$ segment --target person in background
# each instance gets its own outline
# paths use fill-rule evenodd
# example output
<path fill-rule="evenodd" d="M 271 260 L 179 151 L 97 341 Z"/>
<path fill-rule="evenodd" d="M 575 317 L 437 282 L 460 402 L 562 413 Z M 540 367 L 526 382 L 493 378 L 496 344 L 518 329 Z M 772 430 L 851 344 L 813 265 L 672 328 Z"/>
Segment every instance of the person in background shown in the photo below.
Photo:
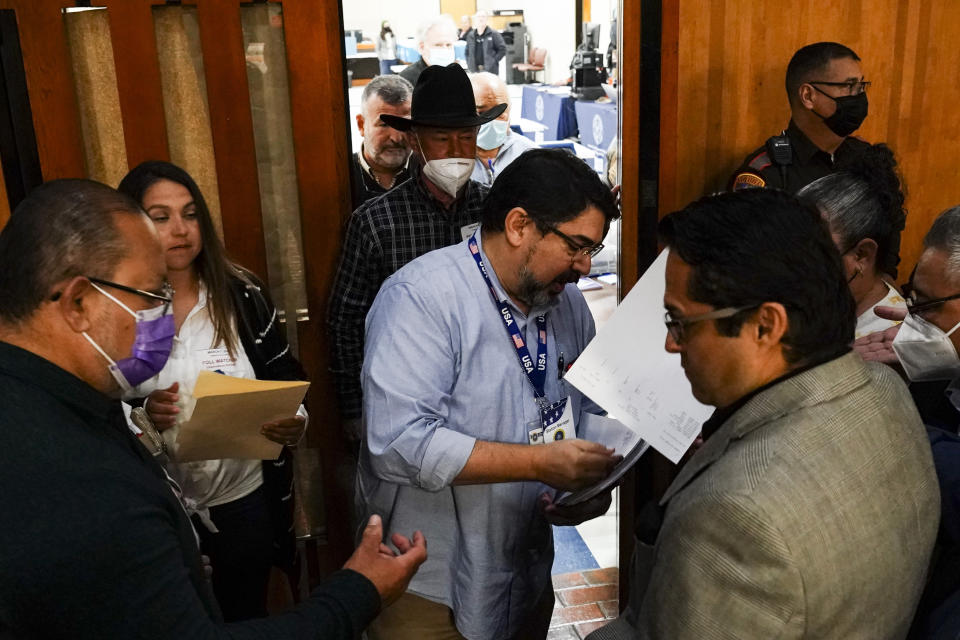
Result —
<path fill-rule="evenodd" d="M 121 392 L 165 366 L 174 331 L 166 262 L 156 229 L 133 200 L 102 184 L 86 180 L 57 180 L 38 186 L 18 205 L 0 234 L 0 441 L 5 456 L 0 475 L 5 494 L 0 512 L 0 638 L 211 640 L 300 639 L 355 640 L 379 611 L 398 597 L 427 555 L 423 535 L 415 533 L 412 540 L 395 534 L 390 539 L 401 553 L 398 557 L 382 544 L 382 521 L 372 516 L 354 555 L 291 613 L 224 626 L 200 554 L 194 529 L 164 471 L 127 425 L 119 400 Z"/>
<path fill-rule="evenodd" d="M 457 40 L 466 41 L 469 33 L 472 31 L 471 20 L 469 15 L 463 15 L 460 20 L 457 32 Z"/>
<path fill-rule="evenodd" d="M 137 201 L 153 222 L 161 242 L 169 281 L 176 292 L 173 304 L 176 335 L 171 356 L 163 370 L 134 389 L 132 397 L 146 397 L 145 410 L 167 443 L 171 459 L 166 467 L 190 505 L 203 553 L 210 557 L 213 570 L 213 588 L 226 622 L 266 616 L 267 587 L 272 564 L 290 572 L 296 557 L 293 523 L 293 457 L 289 448 L 299 443 L 306 426 L 306 411 L 261 426 L 263 435 L 285 447 L 277 460 L 246 460 L 232 459 L 177 463 L 175 447 L 181 396 L 191 392 L 200 371 L 205 369 L 236 377 L 275 380 L 303 380 L 306 376 L 287 345 L 282 326 L 261 282 L 251 272 L 230 261 L 215 228 L 207 205 L 194 180 L 182 169 L 168 162 L 153 161 L 140 164 L 126 175 L 117 189 Z"/>
<path fill-rule="evenodd" d="M 510 128 L 510 105 L 507 87 L 500 77 L 488 72 L 478 72 L 469 75 L 473 89 L 477 111 L 482 112 L 493 108 L 499 104 L 507 104 L 507 108 L 495 119 L 482 125 L 477 135 L 476 163 L 471 176 L 472 180 L 488 186 L 492 184 L 496 176 L 523 152 L 538 147 L 525 136 L 514 133 Z"/>
<path fill-rule="evenodd" d="M 381 75 L 388 75 L 392 73 L 391 66 L 398 64 L 397 47 L 396 37 L 391 28 L 388 19 L 381 22 L 381 30 L 376 45 L 376 49 L 379 61 Z"/>
<path fill-rule="evenodd" d="M 454 63 L 446 67 L 432 66 L 425 70 L 413 92 L 410 118 L 383 113 L 381 120 L 407 135 L 416 161 L 410 163 L 411 177 L 382 196 L 369 201 L 354 211 L 348 222 L 343 248 L 328 305 L 327 325 L 329 333 L 331 371 L 336 387 L 347 443 L 353 452 L 359 449 L 362 396 L 360 378 L 364 346 L 364 322 L 371 305 L 384 280 L 403 265 L 425 253 L 459 242 L 476 230 L 487 187 L 470 179 L 475 160 L 477 130 L 481 125 L 494 119 L 506 109 L 505 103 L 478 114 L 469 78 L 461 67 Z"/>
<path fill-rule="evenodd" d="M 897 322 L 879 316 L 873 311 L 878 305 L 906 310 L 906 301 L 891 283 L 896 280 L 899 257 L 900 235 L 905 225 L 904 196 L 893 153 L 886 145 L 878 144 L 865 149 L 845 169 L 818 179 L 801 189 L 798 195 L 815 206 L 827 222 L 841 257 L 845 273 L 856 304 L 857 323 L 855 338 L 886 329 Z"/>
<path fill-rule="evenodd" d="M 457 29 L 450 15 L 443 14 L 429 19 L 423 22 L 418 29 L 417 34 L 418 50 L 421 57 L 417 62 L 406 67 L 398 74 L 416 87 L 420 74 L 431 65 L 443 67 L 455 62 L 456 57 L 454 44 L 457 39 Z"/>
<path fill-rule="evenodd" d="M 795 193 L 811 182 L 830 173 L 868 146 L 867 142 L 851 135 L 860 127 L 868 112 L 867 90 L 871 82 L 865 81 L 857 54 L 846 46 L 833 42 L 819 42 L 802 47 L 792 57 L 787 67 L 785 83 L 792 117 L 787 129 L 747 156 L 730 180 L 730 190 L 764 186 L 783 189 Z M 779 150 L 786 157 L 782 159 L 771 148 Z"/>
<path fill-rule="evenodd" d="M 382 75 L 373 79 L 365 86 L 361 96 L 360 112 L 356 116 L 357 127 L 362 137 L 361 148 L 352 155 L 351 170 L 351 191 L 352 207 L 354 211 L 365 202 L 384 193 L 409 177 L 407 166 L 410 155 L 409 143 L 406 135 L 383 122 L 380 118 L 381 113 L 405 117 L 409 116 L 412 86 L 399 75 Z"/>
<path fill-rule="evenodd" d="M 467 39 L 467 46 L 466 55 L 468 67 L 471 72 L 485 71 L 499 76 L 500 66 L 500 60 L 506 55 L 506 45 L 501 34 L 488 26 L 489 15 L 487 11 L 481 10 L 475 14 L 473 20 L 474 28 Z"/>
<path fill-rule="evenodd" d="M 754 189 L 703 198 L 660 220 L 659 237 L 668 249 L 664 298 L 667 352 L 677 354 L 697 400 L 718 409 L 703 425 L 704 440 L 657 504 L 641 511 L 628 607 L 617 621 L 592 633 L 588 640 L 763 638 L 825 638 L 904 639 L 925 583 L 939 516 L 939 495 L 929 443 L 906 386 L 889 367 L 864 362 L 850 350 L 855 322 L 854 305 L 838 254 L 819 213 L 781 190 Z"/>

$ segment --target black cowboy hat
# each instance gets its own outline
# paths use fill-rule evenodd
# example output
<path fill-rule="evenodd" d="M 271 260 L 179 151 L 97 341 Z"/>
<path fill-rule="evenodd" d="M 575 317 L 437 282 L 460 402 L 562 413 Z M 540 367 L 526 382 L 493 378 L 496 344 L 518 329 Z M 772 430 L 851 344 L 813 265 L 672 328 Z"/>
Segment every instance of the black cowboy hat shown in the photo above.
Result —
<path fill-rule="evenodd" d="M 426 126 L 446 128 L 462 128 L 478 126 L 495 119 L 506 110 L 508 104 L 502 103 L 482 113 L 477 113 L 475 99 L 471 83 L 467 75 L 459 64 L 453 63 L 446 66 L 433 65 L 424 70 L 420 75 L 412 94 L 411 117 L 407 118 L 382 113 L 379 118 L 386 124 L 400 131 L 408 131 L 414 126 Z"/>

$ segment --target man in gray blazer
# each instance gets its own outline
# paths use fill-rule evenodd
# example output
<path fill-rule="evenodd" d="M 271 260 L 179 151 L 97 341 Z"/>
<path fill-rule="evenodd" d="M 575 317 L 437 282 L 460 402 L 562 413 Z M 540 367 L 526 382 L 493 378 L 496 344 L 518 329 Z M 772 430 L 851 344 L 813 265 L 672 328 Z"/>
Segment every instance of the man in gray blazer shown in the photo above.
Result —
<path fill-rule="evenodd" d="M 643 529 L 652 547 L 638 540 L 632 573 L 630 603 L 622 617 L 591 635 L 590 640 L 625 638 L 833 638 L 874 640 L 905 637 L 922 589 L 938 524 L 939 496 L 927 437 L 906 387 L 890 368 L 866 363 L 848 348 L 853 339 L 854 307 L 837 254 L 818 215 L 781 191 L 753 190 L 704 198 L 666 217 L 660 224 L 661 239 L 670 249 L 666 272 L 667 350 L 679 354 L 696 399 L 718 408 L 703 427 L 704 444 L 688 461 L 659 503 L 666 508 L 659 528 L 651 511 Z"/>

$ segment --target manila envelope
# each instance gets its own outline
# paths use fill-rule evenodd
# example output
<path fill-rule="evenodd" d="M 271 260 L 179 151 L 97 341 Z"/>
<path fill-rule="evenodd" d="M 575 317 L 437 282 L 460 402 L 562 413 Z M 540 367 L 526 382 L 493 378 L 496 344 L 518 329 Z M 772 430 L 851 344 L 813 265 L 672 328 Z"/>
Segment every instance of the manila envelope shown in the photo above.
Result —
<path fill-rule="evenodd" d="M 306 381 L 271 381 L 237 378 L 203 370 L 199 375 L 193 393 L 196 403 L 189 421 L 180 425 L 177 440 L 176 461 L 183 462 L 228 458 L 270 460 L 278 458 L 283 446 L 268 439 L 260 432 L 261 424 L 277 419 L 290 417 L 296 414 L 309 385 Z"/>

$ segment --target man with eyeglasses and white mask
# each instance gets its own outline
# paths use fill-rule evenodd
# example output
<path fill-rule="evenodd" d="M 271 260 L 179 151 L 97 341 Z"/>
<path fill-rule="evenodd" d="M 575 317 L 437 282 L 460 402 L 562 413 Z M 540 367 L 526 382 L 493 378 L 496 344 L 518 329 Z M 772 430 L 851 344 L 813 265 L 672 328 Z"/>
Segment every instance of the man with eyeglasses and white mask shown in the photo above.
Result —
<path fill-rule="evenodd" d="M 780 190 L 755 189 L 703 198 L 665 217 L 659 224 L 660 239 L 669 249 L 665 273 L 666 351 L 677 354 L 696 399 L 717 409 L 703 425 L 704 443 L 684 465 L 660 501 L 640 510 L 628 608 L 617 621 L 590 634 L 589 640 L 764 638 L 817 639 L 821 638 L 904 639 L 924 585 L 938 522 L 939 499 L 933 465 L 923 426 L 902 380 L 886 366 L 865 362 L 850 350 L 855 324 L 855 307 L 836 248 L 818 212 Z"/>
<path fill-rule="evenodd" d="M 423 22 L 418 29 L 417 34 L 418 51 L 421 56 L 419 60 L 403 69 L 399 75 L 416 87 L 421 73 L 430 66 L 446 66 L 455 62 L 455 43 L 457 39 L 457 28 L 452 19 L 449 15 L 444 14 L 429 19 Z"/>
<path fill-rule="evenodd" d="M 481 228 L 458 244 L 429 253 L 406 265 L 384 283 L 368 316 L 363 372 L 364 432 L 358 487 L 364 513 L 382 513 L 389 529 L 420 521 L 430 542 L 430 561 L 397 604 L 385 609 L 367 632 L 371 640 L 417 640 L 428 638 L 483 640 L 543 640 L 547 635 L 555 600 L 550 579 L 553 556 L 551 524 L 572 525 L 605 512 L 610 504 L 610 491 L 573 507 L 554 504 L 559 489 L 583 488 L 606 477 L 618 459 L 610 448 L 574 437 L 585 413 L 601 412 L 562 377 L 594 335 L 594 322 L 576 282 L 587 273 L 612 220 L 620 216 L 612 195 L 589 165 L 561 150 L 532 150 L 507 167 L 494 184 L 484 205 Z"/>
<path fill-rule="evenodd" d="M 485 111 L 499 104 L 507 103 L 507 108 L 495 119 L 482 125 L 478 131 L 476 161 L 471 178 L 476 181 L 489 186 L 500 172 L 523 152 L 537 148 L 536 144 L 524 136 L 514 133 L 510 128 L 510 104 L 507 86 L 500 77 L 488 72 L 470 73 L 470 79 L 473 89 L 478 111 Z"/>
<path fill-rule="evenodd" d="M 730 181 L 731 190 L 758 187 L 780 188 L 795 193 L 808 184 L 832 172 L 870 144 L 851 135 L 860 127 L 868 112 L 867 90 L 871 82 L 864 80 L 859 58 L 853 50 L 836 42 L 819 42 L 802 47 L 792 57 L 787 68 L 785 82 L 791 114 L 790 124 L 780 135 L 769 138 L 764 145 L 747 155 L 743 163 L 734 173 Z"/>
<path fill-rule="evenodd" d="M 57 180 L 38 186 L 18 205 L 0 234 L 0 448 L 4 453 L 0 482 L 5 494 L 0 505 L 0 636 L 4 639 L 49 638 L 99 639 L 106 638 L 198 639 L 313 638 L 346 640 L 357 638 L 370 620 L 400 594 L 426 556 L 424 536 L 392 536 L 399 555 L 384 548 L 380 517 L 371 517 L 359 547 L 342 570 L 334 573 L 292 612 L 224 626 L 199 550 L 196 534 L 168 476 L 127 425 L 119 399 L 121 393 L 158 373 L 167 361 L 174 336 L 172 293 L 166 283 L 166 264 L 156 230 L 136 202 L 103 184 L 85 180 Z"/>
<path fill-rule="evenodd" d="M 924 238 L 924 249 L 911 279 L 907 311 L 886 307 L 877 308 L 878 315 L 893 320 L 903 320 L 902 324 L 857 340 L 854 346 L 864 358 L 901 366 L 910 381 L 910 391 L 928 431 L 943 499 L 939 541 L 940 552 L 931 572 L 930 585 L 925 592 L 917 618 L 917 631 L 930 634 L 921 637 L 955 637 L 960 630 L 960 434 L 960 305 L 960 205 L 940 214 Z"/>
<path fill-rule="evenodd" d="M 331 347 L 331 371 L 334 375 L 347 444 L 354 451 L 359 443 L 361 404 L 360 373 L 363 355 L 364 319 L 383 281 L 403 265 L 427 252 L 462 241 L 476 229 L 487 187 L 470 179 L 475 160 L 478 128 L 500 116 L 507 104 L 498 104 L 481 113 L 476 110 L 471 84 L 464 69 L 454 63 L 445 67 L 433 66 L 424 71 L 413 91 L 410 117 L 384 113 L 379 116 L 384 123 L 406 134 L 412 153 L 409 163 L 410 178 L 380 197 L 369 200 L 354 212 L 349 220 L 340 261 L 329 301 L 327 321 Z"/>

